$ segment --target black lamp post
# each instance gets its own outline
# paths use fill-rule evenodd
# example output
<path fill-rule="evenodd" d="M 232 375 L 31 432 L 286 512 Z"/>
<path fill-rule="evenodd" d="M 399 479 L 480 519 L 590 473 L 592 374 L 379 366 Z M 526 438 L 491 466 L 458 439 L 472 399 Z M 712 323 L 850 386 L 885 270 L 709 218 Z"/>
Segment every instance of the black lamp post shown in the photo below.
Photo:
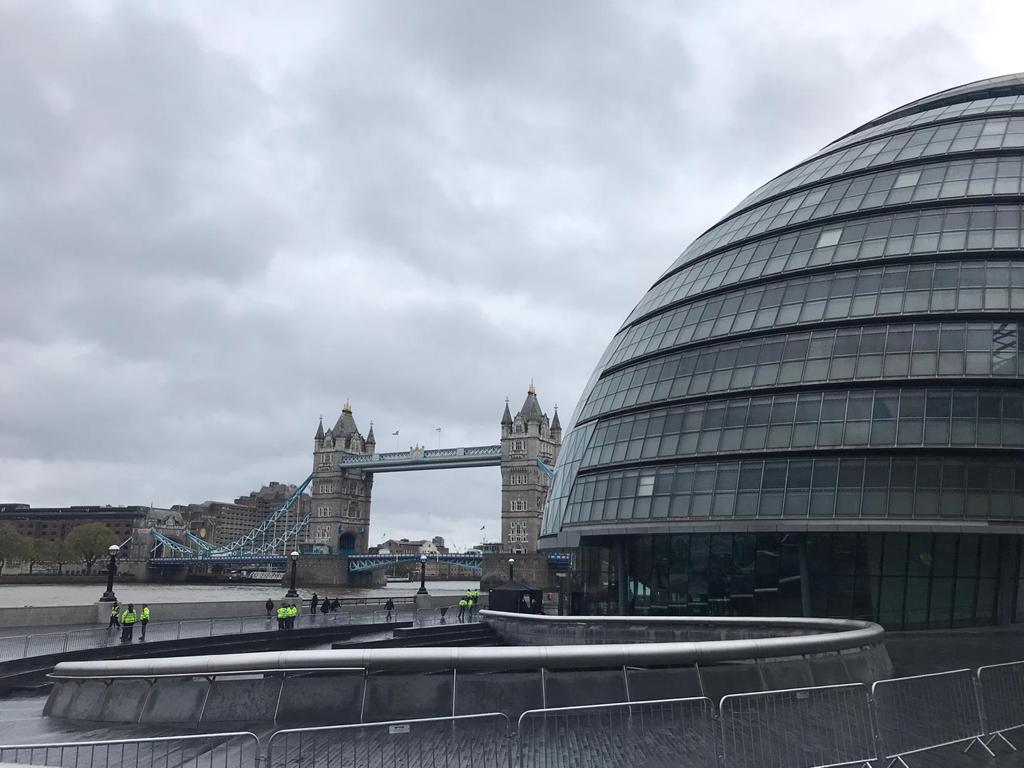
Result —
<path fill-rule="evenodd" d="M 507 562 L 508 562 L 509 581 L 514 581 L 514 567 L 515 559 L 510 557 Z"/>
<path fill-rule="evenodd" d="M 107 588 L 99 602 L 116 602 L 116 597 L 113 590 L 114 577 L 116 572 L 116 557 L 119 550 L 118 545 L 114 544 L 108 548 L 109 556 Z"/>
<path fill-rule="evenodd" d="M 297 564 L 297 560 L 299 556 L 299 551 L 293 551 L 290 553 L 291 563 L 291 577 L 290 588 L 284 597 L 291 599 L 300 597 L 299 596 L 296 590 Z"/>
<path fill-rule="evenodd" d="M 427 595 L 428 593 L 425 584 L 425 569 L 428 557 L 424 554 L 421 554 L 420 558 L 421 570 L 421 583 L 417 594 L 422 595 Z"/>

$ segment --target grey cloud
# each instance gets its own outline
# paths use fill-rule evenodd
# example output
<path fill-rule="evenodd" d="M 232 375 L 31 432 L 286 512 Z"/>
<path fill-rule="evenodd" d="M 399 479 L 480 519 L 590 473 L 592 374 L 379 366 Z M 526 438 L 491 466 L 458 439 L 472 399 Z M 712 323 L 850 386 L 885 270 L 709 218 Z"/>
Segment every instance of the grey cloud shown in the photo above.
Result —
<path fill-rule="evenodd" d="M 439 424 L 446 444 L 494 442 L 505 395 L 518 407 L 532 376 L 549 414 L 557 401 L 566 419 L 607 340 L 647 287 L 689 241 L 757 185 L 858 122 L 924 92 L 990 74 L 978 63 L 985 44 L 967 3 L 948 19 L 924 4 L 898 12 L 881 4 L 810 12 L 801 4 L 714 3 L 458 3 L 250 5 L 245 12 L 200 4 L 111 2 L 83 6 L 9 2 L 0 9 L 0 342 L 0 498 L 36 503 L 172 503 L 234 497 L 272 479 L 296 482 L 308 473 L 317 414 L 332 422 L 347 397 L 364 432 L 372 419 L 383 448 L 399 428 L 401 444 L 433 441 Z M 468 545 L 483 525 L 497 535 L 498 477 L 486 470 L 380 478 L 375 489 L 374 536 L 441 534 Z"/>

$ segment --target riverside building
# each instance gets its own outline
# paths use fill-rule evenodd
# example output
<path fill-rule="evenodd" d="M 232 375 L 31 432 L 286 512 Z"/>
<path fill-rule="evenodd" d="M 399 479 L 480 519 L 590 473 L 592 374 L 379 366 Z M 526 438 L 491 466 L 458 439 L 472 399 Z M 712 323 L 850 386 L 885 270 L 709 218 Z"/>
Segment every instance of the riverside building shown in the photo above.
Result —
<path fill-rule="evenodd" d="M 572 607 L 578 613 L 784 615 L 865 618 L 891 629 L 948 628 L 1024 620 L 1024 590 L 1019 589 L 1024 511 L 1024 387 L 1019 332 L 1024 314 L 1024 75 L 1010 75 L 957 87 L 907 104 L 861 126 L 756 190 L 688 247 L 642 298 L 604 352 L 581 398 L 562 446 L 543 521 L 541 549 L 576 549 Z"/>

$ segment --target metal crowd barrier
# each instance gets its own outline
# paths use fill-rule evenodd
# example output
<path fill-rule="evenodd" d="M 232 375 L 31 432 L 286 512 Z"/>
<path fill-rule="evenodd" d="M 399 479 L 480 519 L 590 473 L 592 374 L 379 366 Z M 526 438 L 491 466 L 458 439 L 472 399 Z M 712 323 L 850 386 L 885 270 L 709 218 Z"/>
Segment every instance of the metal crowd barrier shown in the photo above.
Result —
<path fill-rule="evenodd" d="M 730 768 L 789 768 L 795 766 L 813 766 L 817 767 L 855 765 L 869 768 L 877 757 L 868 688 L 861 683 L 727 695 L 720 702 L 723 762 Z"/>
<path fill-rule="evenodd" d="M 1016 752 L 1018 748 L 1007 738 L 1006 733 L 1024 726 L 1024 661 L 1020 661 L 980 667 L 977 671 L 978 690 L 983 720 L 987 737 L 985 741 L 986 746 L 998 738 Z"/>
<path fill-rule="evenodd" d="M 0 763 L 39 766 L 60 766 L 64 768 L 130 768 L 248 768 L 259 763 L 260 743 L 258 737 L 249 731 L 119 740 L 70 742 L 44 744 L 0 745 Z"/>
<path fill-rule="evenodd" d="M 872 686 L 872 696 L 880 744 L 880 756 L 888 760 L 888 767 L 896 763 L 906 767 L 905 756 L 941 747 L 968 742 L 963 752 L 967 752 L 977 743 L 991 756 L 995 756 L 981 737 L 986 736 L 975 686 L 975 675 L 968 669 L 877 681 Z"/>
<path fill-rule="evenodd" d="M 713 703 L 709 698 L 697 697 L 614 704 L 579 706 L 525 711 L 518 720 L 518 755 L 520 768 L 543 768 L 567 765 L 589 768 L 600 766 L 624 766 L 636 761 L 645 768 L 676 768 L 681 765 L 696 768 L 714 768 L 717 764 L 717 729 Z"/>
<path fill-rule="evenodd" d="M 265 768 L 340 766 L 347 768 L 431 768 L 435 766 L 449 768 L 512 768 L 510 721 L 502 712 L 474 715 L 403 720 L 376 723 L 279 730 L 267 742 Z"/>
<path fill-rule="evenodd" d="M 702 697 L 528 710 L 518 720 L 518 748 L 514 749 L 509 718 L 497 713 L 278 730 L 266 744 L 266 767 L 313 768 L 320 766 L 473 766 L 509 768 L 516 762 L 523 768 L 570 765 L 586 768 L 638 764 L 638 768 L 681 765 L 732 768 L 824 768 L 881 765 L 907 767 L 906 756 L 966 742 L 965 753 L 977 743 L 992 757 L 988 744 L 998 738 L 1014 749 L 1004 734 L 1024 726 L 1024 661 L 963 670 L 876 681 L 870 691 L 860 683 L 726 695 L 716 708 L 710 699 Z M 259 766 L 261 750 L 250 732 L 96 742 L 0 746 L 0 761 L 74 768 L 107 765 L 144 768 Z M 289 673 L 350 672 L 354 669 L 309 668 L 286 670 L 239 670 L 227 673 L 172 674 L 167 677 L 269 676 L 281 675 L 281 686 Z M 131 675 L 154 679 L 165 675 Z"/>

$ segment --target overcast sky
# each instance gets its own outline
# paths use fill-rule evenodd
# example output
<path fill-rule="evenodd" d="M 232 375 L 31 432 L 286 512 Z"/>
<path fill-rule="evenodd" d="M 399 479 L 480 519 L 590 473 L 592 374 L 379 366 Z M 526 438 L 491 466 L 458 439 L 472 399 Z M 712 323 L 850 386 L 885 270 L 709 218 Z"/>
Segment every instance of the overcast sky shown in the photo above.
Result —
<path fill-rule="evenodd" d="M 438 2 L 127 2 L 76 3 L 0 2 L 0 502 L 156 504 L 232 499 L 270 480 L 298 483 L 309 473 L 317 417 L 332 425 L 347 397 L 364 434 L 373 420 L 381 451 L 418 443 L 452 446 L 495 443 L 505 396 L 518 408 L 533 378 L 544 410 L 569 416 L 601 351 L 633 305 L 682 249 L 748 192 L 846 131 L 894 106 L 960 83 L 1024 69 L 1024 3 L 874 2 Z M 374 487 L 372 538 L 441 535 L 461 546 L 498 535 L 500 481 L 497 469 L 380 475 Z"/>

